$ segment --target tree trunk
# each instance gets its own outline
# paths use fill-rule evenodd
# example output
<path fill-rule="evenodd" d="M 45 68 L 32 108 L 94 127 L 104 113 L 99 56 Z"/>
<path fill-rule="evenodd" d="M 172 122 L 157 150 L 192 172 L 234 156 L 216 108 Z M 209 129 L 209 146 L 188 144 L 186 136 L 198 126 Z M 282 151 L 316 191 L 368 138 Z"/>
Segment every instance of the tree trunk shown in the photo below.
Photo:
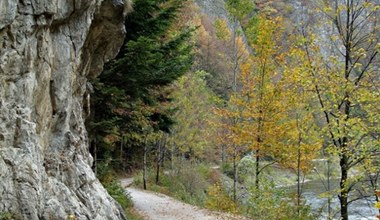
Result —
<path fill-rule="evenodd" d="M 159 183 L 160 166 L 161 158 L 161 141 L 163 140 L 159 140 L 157 146 L 158 147 L 157 152 L 156 167 L 156 175 L 155 182 L 157 186 Z"/>
<path fill-rule="evenodd" d="M 233 55 L 233 66 L 234 64 L 233 71 L 233 85 L 232 89 L 235 94 L 237 91 L 237 76 L 239 69 L 238 49 L 237 46 L 237 29 L 238 23 L 237 18 L 233 18 Z"/>
<path fill-rule="evenodd" d="M 260 153 L 259 151 L 261 150 L 257 149 L 256 152 L 256 156 L 255 154 L 256 162 L 255 160 L 256 165 L 255 170 L 255 186 L 256 190 L 259 190 L 259 183 L 260 167 L 260 157 L 259 153 Z M 258 191 L 257 192 L 258 194 Z"/>
<path fill-rule="evenodd" d="M 235 203 L 237 200 L 237 177 L 238 179 L 237 174 L 237 160 L 236 162 L 237 157 L 236 153 L 236 149 L 233 151 L 235 151 L 233 157 L 233 171 L 234 175 L 233 182 L 233 199 Z"/>
<path fill-rule="evenodd" d="M 145 141 L 144 145 L 144 149 L 143 164 L 143 187 L 145 191 L 147 189 L 146 182 L 147 166 L 147 142 Z"/>
<path fill-rule="evenodd" d="M 122 135 L 121 137 L 120 150 L 120 163 L 123 171 L 125 171 L 125 168 L 123 160 L 123 151 L 124 145 L 123 147 L 124 143 L 123 144 L 124 139 Z"/>
<path fill-rule="evenodd" d="M 301 196 L 301 153 L 300 144 L 298 145 L 297 160 L 297 209 L 298 215 L 300 214 Z"/>
<path fill-rule="evenodd" d="M 258 131 L 257 142 L 257 146 L 255 158 L 256 159 L 255 164 L 255 187 L 258 194 L 258 191 L 260 187 L 260 182 L 259 177 L 261 172 L 260 167 L 260 151 L 261 145 L 263 141 L 261 137 L 262 125 L 262 119 L 261 115 L 262 113 L 260 110 L 260 115 L 258 123 Z"/>
<path fill-rule="evenodd" d="M 331 179 L 330 181 L 331 173 L 331 166 L 330 157 L 328 157 L 327 162 L 327 191 L 330 192 L 331 188 Z M 329 196 L 328 199 L 328 218 L 329 220 L 332 219 L 332 212 L 331 205 L 332 201 L 331 200 L 331 196 Z"/>
<path fill-rule="evenodd" d="M 221 165 L 223 166 L 226 162 L 225 163 L 226 159 L 225 146 L 226 145 L 222 144 L 221 155 Z"/>
<path fill-rule="evenodd" d="M 95 137 L 94 144 L 94 164 L 95 174 L 97 177 L 97 141 Z"/>
<path fill-rule="evenodd" d="M 341 173 L 340 188 L 341 191 L 339 196 L 341 212 L 341 220 L 348 220 L 348 193 L 349 193 L 347 185 L 348 175 L 348 158 L 346 154 L 344 153 L 342 153 L 340 160 Z"/>
<path fill-rule="evenodd" d="M 301 170 L 302 154 L 301 150 L 302 138 L 302 130 L 300 126 L 301 126 L 299 120 L 299 116 L 297 113 L 297 123 L 296 121 L 298 134 L 298 139 L 297 148 L 298 146 L 297 153 L 297 212 L 298 216 L 300 215 L 301 199 L 302 187 L 303 181 L 303 179 L 301 183 L 301 174 L 302 176 Z"/>
<path fill-rule="evenodd" d="M 159 185 L 159 180 L 160 168 L 160 164 L 161 163 L 157 162 L 156 169 L 156 180 L 155 181 L 156 185 Z"/>
<path fill-rule="evenodd" d="M 236 155 L 234 155 L 233 161 L 234 177 L 234 185 L 233 194 L 234 202 L 236 202 L 236 198 L 237 184 L 237 176 L 236 161 Z"/>

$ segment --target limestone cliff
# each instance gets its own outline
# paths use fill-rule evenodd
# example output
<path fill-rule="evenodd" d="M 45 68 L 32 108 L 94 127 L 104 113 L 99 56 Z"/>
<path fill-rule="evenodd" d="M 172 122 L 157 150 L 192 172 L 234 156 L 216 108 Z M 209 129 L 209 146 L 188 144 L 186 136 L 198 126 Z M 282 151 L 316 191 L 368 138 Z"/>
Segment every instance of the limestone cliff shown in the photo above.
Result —
<path fill-rule="evenodd" d="M 69 215 L 74 215 L 78 219 L 124 219 L 117 205 L 103 188 L 91 170 L 92 158 L 89 153 L 87 135 L 84 123 L 85 113 L 83 109 L 87 92 L 87 78 L 101 73 L 104 62 L 116 55 L 123 42 L 124 30 L 122 22 L 125 8 L 123 0 L 0 0 L 0 212 L 15 213 L 17 218 L 30 220 L 43 219 L 67 219 Z"/>

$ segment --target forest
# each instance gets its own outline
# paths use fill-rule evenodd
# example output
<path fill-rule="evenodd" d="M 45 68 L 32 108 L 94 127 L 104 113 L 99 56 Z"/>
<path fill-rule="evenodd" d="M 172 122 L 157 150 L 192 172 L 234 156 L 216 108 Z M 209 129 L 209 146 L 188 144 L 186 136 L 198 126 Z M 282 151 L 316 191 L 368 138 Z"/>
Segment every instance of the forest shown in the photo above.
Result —
<path fill-rule="evenodd" d="M 129 197 L 125 195 L 119 181 L 120 176 L 134 176 L 134 187 L 160 192 L 187 203 L 212 210 L 227 212 L 253 219 L 380 219 L 380 62 L 380 2 L 364 0 L 265 1 L 261 0 L 134 0 L 132 11 L 126 16 L 125 27 L 127 31 L 123 46 L 116 58 L 107 63 L 101 75 L 92 79 L 91 114 L 86 121 L 95 173 L 107 190 L 127 211 L 132 219 L 135 214 Z"/>

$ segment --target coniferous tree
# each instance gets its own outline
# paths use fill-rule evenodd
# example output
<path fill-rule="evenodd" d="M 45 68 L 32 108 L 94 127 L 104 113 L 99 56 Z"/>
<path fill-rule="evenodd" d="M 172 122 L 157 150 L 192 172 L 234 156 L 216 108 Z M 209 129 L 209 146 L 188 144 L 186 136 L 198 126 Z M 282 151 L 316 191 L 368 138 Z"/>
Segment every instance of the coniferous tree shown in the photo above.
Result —
<path fill-rule="evenodd" d="M 171 115 L 173 111 L 164 104 L 171 100 L 168 99 L 169 92 L 163 88 L 184 74 L 190 67 L 192 63 L 192 46 L 189 42 L 192 29 L 181 29 L 177 30 L 173 28 L 173 23 L 185 1 L 177 0 L 166 1 L 148 0 L 135 0 L 134 5 L 134 11 L 128 15 L 125 25 L 127 31 L 125 43 L 116 59 L 110 62 L 100 76 L 93 81 L 95 91 L 92 103 L 93 117 L 89 124 L 90 134 L 97 144 L 97 149 L 101 158 L 122 156 L 127 149 L 124 145 L 130 147 L 141 147 L 146 141 L 144 137 L 149 132 L 156 132 L 161 131 L 168 132 L 173 122 Z"/>

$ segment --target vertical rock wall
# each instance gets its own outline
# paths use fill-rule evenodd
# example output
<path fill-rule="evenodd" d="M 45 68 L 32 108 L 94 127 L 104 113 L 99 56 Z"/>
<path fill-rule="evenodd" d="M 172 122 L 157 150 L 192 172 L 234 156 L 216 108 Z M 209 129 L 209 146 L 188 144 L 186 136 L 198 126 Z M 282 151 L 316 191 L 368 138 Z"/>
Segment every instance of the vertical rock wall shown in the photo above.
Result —
<path fill-rule="evenodd" d="M 99 74 L 105 61 L 115 56 L 123 42 L 124 31 L 123 24 L 124 0 L 0 0 L 0 212 L 15 213 L 17 218 L 30 220 L 43 219 L 67 219 L 72 214 L 78 219 L 124 219 L 117 204 L 112 200 L 95 177 L 91 169 L 92 158 L 88 150 L 88 141 L 84 122 L 85 112 L 83 112 L 84 98 L 86 92 L 87 76 Z"/>

